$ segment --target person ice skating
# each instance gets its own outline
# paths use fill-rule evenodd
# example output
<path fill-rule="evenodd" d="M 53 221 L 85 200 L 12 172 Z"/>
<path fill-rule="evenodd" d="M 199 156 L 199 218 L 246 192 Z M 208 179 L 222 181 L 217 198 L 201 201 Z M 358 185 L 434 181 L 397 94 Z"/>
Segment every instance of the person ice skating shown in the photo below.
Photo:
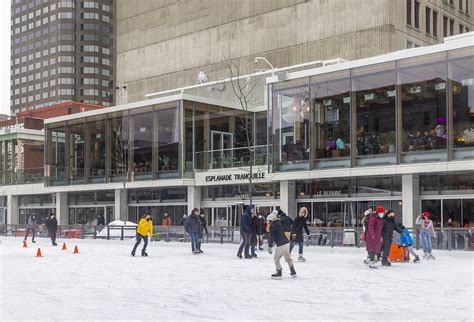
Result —
<path fill-rule="evenodd" d="M 278 217 L 280 218 L 281 222 L 282 225 L 285 232 L 286 237 L 287 237 L 289 241 L 290 239 L 292 229 L 293 221 L 287 214 L 280 209 L 278 209 Z"/>
<path fill-rule="evenodd" d="M 32 242 L 35 243 L 36 229 L 36 215 L 31 215 L 28 220 L 26 228 L 26 231 L 24 239 L 26 241 L 30 231 L 32 232 Z"/>
<path fill-rule="evenodd" d="M 413 248 L 413 244 L 414 242 L 407 228 L 401 224 L 399 224 L 400 229 L 403 231 L 403 235 L 400 235 L 399 245 L 405 247 L 404 260 L 404 261 L 408 262 L 409 261 L 408 257 L 408 253 L 412 254 L 414 257 L 414 263 L 418 263 L 420 261 L 419 257 L 416 253 Z"/>
<path fill-rule="evenodd" d="M 172 225 L 172 221 L 170 215 L 169 217 L 168 213 L 164 213 L 164 217 L 162 221 L 162 226 L 163 226 L 167 227 Z"/>
<path fill-rule="evenodd" d="M 50 236 L 52 243 L 53 246 L 57 246 L 56 239 L 57 226 L 58 226 L 57 220 L 54 213 L 51 213 L 47 219 L 46 218 L 45 225 L 46 227 Z"/>
<path fill-rule="evenodd" d="M 372 209 L 370 208 L 364 212 L 363 217 L 361 221 L 362 228 L 363 230 L 363 234 L 361 238 L 363 240 L 365 240 L 367 236 L 368 227 L 370 215 L 372 214 Z M 367 250 L 367 257 L 365 261 L 364 259 L 364 263 L 367 264 L 370 262 L 369 252 Z"/>
<path fill-rule="evenodd" d="M 424 253 L 423 258 L 428 260 L 436 258 L 432 254 L 432 245 L 431 238 L 436 236 L 432 221 L 429 218 L 430 215 L 429 212 L 424 212 L 416 218 L 415 224 L 420 226 L 420 235 L 423 251 Z"/>
<path fill-rule="evenodd" d="M 100 226 L 104 226 L 105 224 L 105 218 L 103 214 L 99 214 L 97 221 L 97 225 Z"/>
<path fill-rule="evenodd" d="M 298 244 L 299 249 L 298 254 L 298 261 L 301 262 L 307 261 L 303 256 L 304 239 L 303 232 L 303 228 L 308 236 L 310 235 L 306 220 L 308 215 L 308 211 L 306 207 L 302 207 L 299 211 L 298 216 L 294 219 L 292 229 L 292 237 L 290 245 L 290 253 L 295 245 Z"/>
<path fill-rule="evenodd" d="M 263 237 L 266 232 L 265 229 L 265 220 L 264 216 L 260 214 L 258 217 L 259 229 L 258 228 L 259 234 L 257 237 L 258 241 L 258 246 L 259 250 L 263 250 Z"/>
<path fill-rule="evenodd" d="M 280 262 L 282 256 L 288 264 L 290 271 L 291 277 L 296 277 L 296 274 L 290 252 L 290 243 L 280 219 L 275 213 L 271 213 L 266 219 L 270 224 L 268 251 L 271 255 L 274 244 L 276 244 L 274 255 L 274 261 L 276 269 L 276 273 L 272 274 L 271 277 L 275 279 L 281 278 L 282 274 L 282 268 Z"/>
<path fill-rule="evenodd" d="M 136 233 L 136 242 L 133 249 L 131 253 L 132 256 L 135 256 L 135 253 L 137 248 L 141 242 L 142 239 L 144 241 L 144 245 L 141 252 L 142 256 L 148 256 L 147 252 L 146 254 L 146 250 L 148 243 L 148 234 L 150 235 L 150 239 L 153 240 L 153 225 L 150 214 L 147 213 L 139 222 Z"/>
<path fill-rule="evenodd" d="M 200 253 L 203 253 L 201 246 L 204 234 L 208 235 L 208 233 L 206 217 L 205 213 L 203 209 L 200 209 L 199 215 L 200 223 L 201 224 L 199 232 L 198 249 Z"/>
<path fill-rule="evenodd" d="M 192 252 L 194 254 L 200 254 L 201 252 L 199 246 L 200 248 L 199 241 L 199 234 L 201 230 L 201 221 L 199 217 L 199 209 L 195 208 L 194 208 L 190 215 L 188 216 L 187 217 L 184 224 L 184 228 L 186 232 L 190 235 Z"/>
<path fill-rule="evenodd" d="M 367 263 L 370 268 L 376 268 L 375 256 L 381 252 L 381 242 L 383 223 L 384 210 L 383 207 L 377 207 L 377 211 L 372 213 L 369 217 L 369 220 L 367 230 L 366 239 L 365 237 L 366 243 L 366 248 L 369 254 L 370 261 Z"/>
<path fill-rule="evenodd" d="M 247 260 L 252 258 L 249 253 L 252 224 L 252 218 L 251 220 L 253 209 L 253 205 L 248 205 L 245 209 L 241 215 L 240 222 L 240 231 L 241 239 L 239 248 L 237 253 L 237 257 L 242 258 L 242 252 L 244 252 L 244 256 Z"/>
<path fill-rule="evenodd" d="M 261 235 L 260 226 L 260 222 L 258 217 L 255 212 L 252 212 L 251 229 L 250 243 L 251 245 L 251 256 L 256 258 L 257 256 L 256 251 L 258 240 L 258 236 Z"/>
<path fill-rule="evenodd" d="M 394 230 L 401 235 L 403 235 L 403 231 L 401 230 L 395 222 L 395 213 L 393 210 L 389 210 L 383 218 L 382 239 L 382 266 L 391 266 L 391 262 L 388 259 L 393 239 L 393 232 Z M 384 209 L 381 207 L 377 207 L 380 208 Z M 379 209 L 376 211 L 379 212 Z"/>

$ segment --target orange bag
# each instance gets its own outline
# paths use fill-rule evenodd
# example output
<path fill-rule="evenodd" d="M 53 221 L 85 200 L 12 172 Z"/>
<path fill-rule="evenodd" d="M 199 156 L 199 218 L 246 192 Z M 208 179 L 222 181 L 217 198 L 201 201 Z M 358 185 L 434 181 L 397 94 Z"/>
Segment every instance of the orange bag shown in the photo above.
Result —
<path fill-rule="evenodd" d="M 392 244 L 391 247 L 390 251 L 389 260 L 392 262 L 403 262 L 404 260 L 405 247 L 404 246 L 400 246 L 397 244 Z M 409 253 L 408 256 L 408 261 L 409 259 Z"/>

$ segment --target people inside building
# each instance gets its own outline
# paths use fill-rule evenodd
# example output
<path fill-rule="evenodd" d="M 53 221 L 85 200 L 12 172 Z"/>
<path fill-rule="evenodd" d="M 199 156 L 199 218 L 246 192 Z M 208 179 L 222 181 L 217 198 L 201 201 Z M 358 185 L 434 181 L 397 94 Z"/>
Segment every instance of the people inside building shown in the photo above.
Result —
<path fill-rule="evenodd" d="M 52 243 L 53 246 L 57 246 L 56 239 L 57 230 L 58 224 L 56 217 L 54 213 L 51 213 L 47 219 L 46 218 L 45 225 L 46 227 L 50 236 Z"/>
<path fill-rule="evenodd" d="M 105 224 L 105 218 L 103 214 L 101 214 L 103 213 L 99 214 L 97 221 L 97 225 L 100 226 L 104 226 Z"/>
<path fill-rule="evenodd" d="M 143 239 L 144 244 L 141 253 L 142 256 L 148 256 L 147 252 L 146 254 L 146 250 L 148 243 L 148 234 L 150 237 L 151 242 L 153 239 L 153 225 L 150 214 L 146 213 L 144 217 L 145 218 L 141 218 L 137 227 L 136 236 L 136 242 L 131 253 L 132 256 L 135 256 L 136 250 Z"/>
<path fill-rule="evenodd" d="M 294 219 L 292 227 L 291 241 L 290 246 L 290 253 L 297 243 L 299 248 L 298 253 L 298 262 L 304 262 L 307 260 L 303 256 L 304 239 L 303 230 L 304 229 L 308 237 L 310 234 L 307 224 L 308 211 L 306 207 L 302 207 L 299 211 L 298 216 Z"/>
<path fill-rule="evenodd" d="M 290 252 L 290 243 L 280 219 L 276 213 L 272 212 L 267 218 L 267 220 L 270 224 L 269 240 L 268 251 L 271 255 L 273 252 L 274 243 L 276 246 L 274 252 L 274 261 L 276 272 L 270 276 L 273 278 L 278 279 L 282 277 L 282 267 L 280 263 L 281 259 L 283 256 L 289 267 L 291 276 L 296 278 L 296 274 Z"/>
<path fill-rule="evenodd" d="M 423 259 L 429 260 L 433 260 L 436 258 L 432 254 L 432 243 L 431 238 L 437 236 L 434 229 L 432 220 L 429 219 L 430 213 L 428 212 L 424 212 L 418 216 L 414 224 L 419 225 L 420 229 L 420 237 L 423 250 L 424 254 Z"/>

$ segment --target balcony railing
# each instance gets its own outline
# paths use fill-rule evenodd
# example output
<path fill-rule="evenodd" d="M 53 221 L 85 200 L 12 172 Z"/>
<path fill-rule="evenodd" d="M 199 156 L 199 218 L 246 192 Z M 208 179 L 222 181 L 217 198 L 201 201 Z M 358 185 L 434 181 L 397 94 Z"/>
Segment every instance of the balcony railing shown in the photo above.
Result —
<path fill-rule="evenodd" d="M 40 183 L 44 182 L 44 168 L 42 167 L 40 168 L 33 168 L 21 170 L 8 170 L 0 172 L 0 185 L 8 185 L 23 184 Z"/>
<path fill-rule="evenodd" d="M 256 166 L 262 166 L 266 165 L 268 160 L 267 155 L 267 145 L 262 145 L 258 146 L 253 146 L 249 149 L 248 147 L 244 147 L 229 149 L 222 149 L 198 152 L 195 155 L 195 170 L 206 170 L 230 168 L 238 168 L 247 167 L 251 165 Z"/>

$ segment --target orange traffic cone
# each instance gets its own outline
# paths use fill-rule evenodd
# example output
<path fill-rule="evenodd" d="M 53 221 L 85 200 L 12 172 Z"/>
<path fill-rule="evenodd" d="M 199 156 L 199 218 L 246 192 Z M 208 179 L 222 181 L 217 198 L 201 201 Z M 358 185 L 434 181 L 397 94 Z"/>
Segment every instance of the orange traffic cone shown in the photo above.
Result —
<path fill-rule="evenodd" d="M 23 248 L 27 248 L 28 246 L 27 247 L 27 242 L 25 239 L 23 242 Z"/>
<path fill-rule="evenodd" d="M 78 254 L 79 253 L 77 245 L 76 245 L 74 249 L 73 255 L 74 254 Z"/>
<path fill-rule="evenodd" d="M 63 243 L 62 250 L 67 250 L 66 245 L 66 243 Z"/>
<path fill-rule="evenodd" d="M 38 248 L 37 252 L 36 257 L 42 257 L 42 254 L 40 248 Z"/>

